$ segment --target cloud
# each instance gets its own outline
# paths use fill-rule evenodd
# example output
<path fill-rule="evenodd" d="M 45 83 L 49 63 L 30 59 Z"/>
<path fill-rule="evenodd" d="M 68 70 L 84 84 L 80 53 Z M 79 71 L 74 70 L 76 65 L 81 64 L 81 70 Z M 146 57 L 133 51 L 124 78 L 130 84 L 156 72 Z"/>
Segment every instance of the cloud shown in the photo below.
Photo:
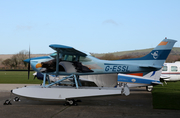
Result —
<path fill-rule="evenodd" d="M 110 19 L 108 20 L 106 20 L 102 23 L 105 24 L 112 24 L 116 26 L 118 26 L 118 22 L 117 24 L 114 20 Z"/>
<path fill-rule="evenodd" d="M 28 26 L 18 25 L 16 27 L 17 30 L 31 30 L 32 28 L 32 26 Z"/>

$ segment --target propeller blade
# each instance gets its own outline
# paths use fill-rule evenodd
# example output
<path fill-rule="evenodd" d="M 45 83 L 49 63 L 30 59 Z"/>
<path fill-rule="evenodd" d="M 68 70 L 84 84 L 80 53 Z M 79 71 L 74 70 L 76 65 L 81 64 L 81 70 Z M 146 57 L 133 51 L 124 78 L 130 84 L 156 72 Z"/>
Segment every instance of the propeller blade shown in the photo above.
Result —
<path fill-rule="evenodd" d="M 37 72 L 36 72 L 32 75 L 34 75 L 34 80 L 37 76 Z M 38 79 L 38 78 L 37 77 L 37 79 Z"/>
<path fill-rule="evenodd" d="M 36 76 L 36 74 L 34 77 L 35 80 Z"/>
<path fill-rule="evenodd" d="M 30 62 L 29 60 L 28 66 L 28 79 L 29 81 L 30 71 Z M 29 58 L 30 60 L 30 45 L 29 47 Z"/>
<path fill-rule="evenodd" d="M 30 69 L 30 63 L 28 63 L 28 79 L 29 81 Z"/>

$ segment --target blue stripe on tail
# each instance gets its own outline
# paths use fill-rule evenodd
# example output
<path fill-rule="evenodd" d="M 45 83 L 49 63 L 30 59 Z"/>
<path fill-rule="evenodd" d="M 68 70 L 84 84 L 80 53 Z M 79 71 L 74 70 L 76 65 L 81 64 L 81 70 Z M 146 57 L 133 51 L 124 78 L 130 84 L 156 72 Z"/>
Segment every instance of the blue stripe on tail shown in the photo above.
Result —
<path fill-rule="evenodd" d="M 166 59 L 171 51 L 172 50 L 152 50 L 150 53 L 143 57 L 139 58 L 127 59 L 123 59 L 126 60 L 166 60 Z"/>

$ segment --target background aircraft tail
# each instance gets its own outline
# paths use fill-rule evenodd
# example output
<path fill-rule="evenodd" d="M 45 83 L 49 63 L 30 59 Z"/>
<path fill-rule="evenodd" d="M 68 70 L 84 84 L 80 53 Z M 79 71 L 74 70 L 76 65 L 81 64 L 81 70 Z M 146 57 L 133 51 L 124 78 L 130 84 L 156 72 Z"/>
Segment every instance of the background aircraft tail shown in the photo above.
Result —
<path fill-rule="evenodd" d="M 125 74 L 118 74 L 118 79 L 116 80 L 120 83 L 126 83 L 139 84 L 143 84 L 145 86 L 150 85 L 163 84 L 158 80 L 160 80 L 160 76 L 162 71 L 162 69 L 161 69 L 157 71 L 152 71 L 142 77 L 138 76 L 131 75 Z M 136 85 L 139 86 L 143 86 L 141 85 Z"/>
<path fill-rule="evenodd" d="M 149 78 L 150 79 L 159 81 L 160 79 L 161 74 L 162 70 L 161 68 L 160 70 L 154 71 L 152 71 L 143 76 L 145 78 Z"/>

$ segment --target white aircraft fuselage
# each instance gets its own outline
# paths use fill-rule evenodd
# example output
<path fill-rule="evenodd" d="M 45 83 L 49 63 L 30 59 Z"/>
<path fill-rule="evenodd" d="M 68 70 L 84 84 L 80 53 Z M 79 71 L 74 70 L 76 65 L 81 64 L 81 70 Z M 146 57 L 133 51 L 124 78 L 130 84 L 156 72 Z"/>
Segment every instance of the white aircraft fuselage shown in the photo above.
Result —
<path fill-rule="evenodd" d="M 165 81 L 179 81 L 180 79 L 180 61 L 176 61 L 175 63 L 164 63 L 163 70 L 162 69 L 161 79 L 163 79 Z"/>

